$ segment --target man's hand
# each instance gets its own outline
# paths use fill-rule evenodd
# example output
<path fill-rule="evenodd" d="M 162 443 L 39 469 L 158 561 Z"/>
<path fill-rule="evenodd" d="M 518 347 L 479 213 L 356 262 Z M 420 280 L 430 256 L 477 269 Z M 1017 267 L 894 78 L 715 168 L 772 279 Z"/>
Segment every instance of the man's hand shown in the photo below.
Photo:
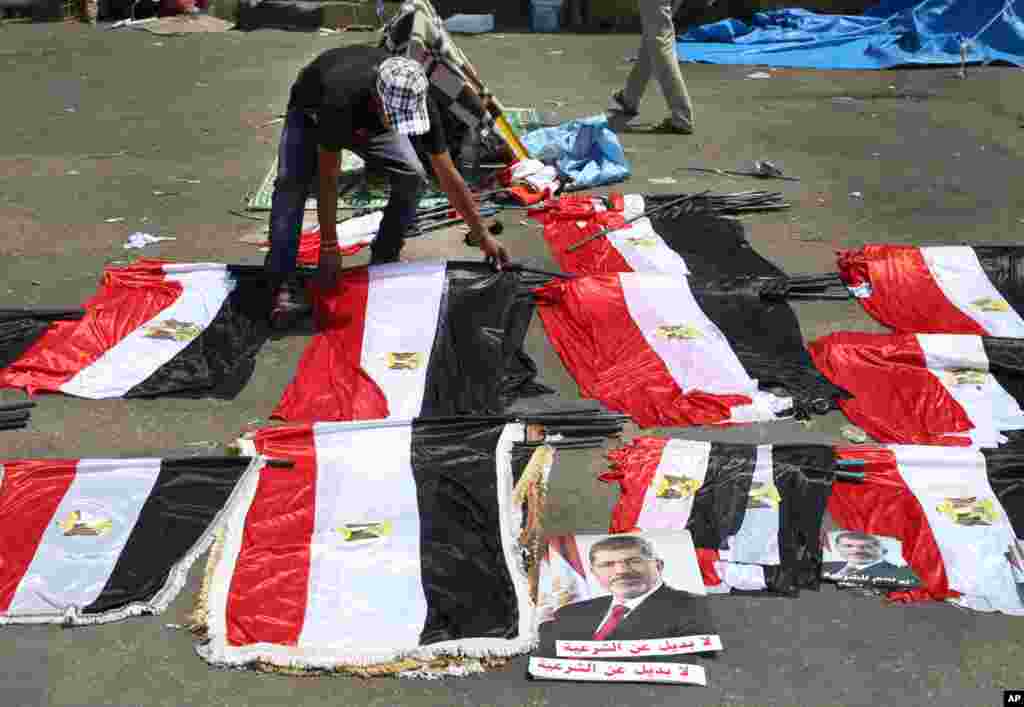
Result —
<path fill-rule="evenodd" d="M 500 240 L 489 234 L 485 234 L 480 242 L 479 246 L 489 262 L 492 262 L 496 269 L 500 270 L 509 263 L 509 255 L 507 250 Z"/>
<path fill-rule="evenodd" d="M 319 258 L 316 279 L 318 285 L 325 288 L 332 288 L 337 282 L 341 270 L 342 258 L 336 240 L 334 243 L 328 246 L 321 245 L 319 253 Z"/>

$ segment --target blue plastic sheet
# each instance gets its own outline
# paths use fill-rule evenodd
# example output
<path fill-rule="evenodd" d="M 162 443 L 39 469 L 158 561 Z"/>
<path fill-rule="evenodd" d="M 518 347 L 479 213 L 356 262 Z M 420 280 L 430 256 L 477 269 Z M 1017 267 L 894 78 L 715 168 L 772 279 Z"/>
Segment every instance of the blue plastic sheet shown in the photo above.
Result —
<path fill-rule="evenodd" d="M 616 134 L 608 127 L 606 115 L 592 117 L 570 121 L 554 127 L 537 129 L 526 134 L 521 140 L 532 157 L 557 168 L 561 176 L 573 179 L 573 188 L 589 188 L 622 181 L 631 176 L 631 168 Z"/>
<path fill-rule="evenodd" d="M 756 13 L 750 23 L 730 19 L 694 28 L 678 39 L 677 50 L 680 60 L 724 64 L 751 64 L 784 67 L 830 69 L 879 69 L 911 65 L 953 65 L 961 63 L 961 47 L 966 47 L 968 63 L 1002 62 L 1024 67 L 1024 22 L 1019 14 L 1024 10 L 1024 0 L 885 0 L 860 16 L 822 15 L 799 9 L 789 9 Z"/>

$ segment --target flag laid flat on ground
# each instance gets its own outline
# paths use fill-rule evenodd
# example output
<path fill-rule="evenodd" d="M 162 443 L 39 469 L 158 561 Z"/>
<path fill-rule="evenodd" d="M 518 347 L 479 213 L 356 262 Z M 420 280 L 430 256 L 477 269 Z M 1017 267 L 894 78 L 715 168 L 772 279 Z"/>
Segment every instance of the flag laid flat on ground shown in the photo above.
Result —
<path fill-rule="evenodd" d="M 544 209 L 530 213 L 544 225 L 544 236 L 562 271 L 585 275 L 620 272 L 658 272 L 668 275 L 689 276 L 692 282 L 700 283 L 739 278 L 784 277 L 784 272 L 754 251 L 745 235 L 743 224 L 737 219 L 707 214 L 656 215 L 624 224 L 645 212 L 645 200 L 641 194 L 627 194 L 621 200 L 613 199 L 611 208 L 606 207 L 603 200 L 585 196 L 563 196 Z M 571 252 L 567 248 L 604 228 L 613 228 L 605 237 L 598 238 Z"/>
<path fill-rule="evenodd" d="M 845 415 L 878 441 L 909 444 L 974 445 L 993 447 L 1007 440 L 1003 432 L 1024 429 L 1024 340 L 963 335 L 919 334 L 876 334 L 841 332 L 818 339 L 808 347 L 818 368 L 834 383 L 846 389 L 854 397 L 838 402 Z"/>
<path fill-rule="evenodd" d="M 241 665 L 259 661 L 286 667 L 333 668 L 342 665 L 360 666 L 441 655 L 506 656 L 528 651 L 534 643 L 533 616 L 519 543 L 521 512 L 512 502 L 513 480 L 510 452 L 514 439 L 522 439 L 523 426 L 491 422 L 390 421 L 371 423 L 331 423 L 270 429 L 259 432 L 252 444 L 264 455 L 294 459 L 294 469 L 265 468 L 245 489 L 243 501 L 227 521 L 222 556 L 211 572 L 207 625 L 209 641 L 199 648 L 202 657 L 215 664 Z"/>
<path fill-rule="evenodd" d="M 164 395 L 205 396 L 231 398 L 239 393 L 250 377 L 255 364 L 255 356 L 267 336 L 265 298 L 259 297 L 262 277 L 238 272 L 222 264 L 174 264 L 143 258 L 130 266 L 106 268 L 99 290 L 84 306 L 86 316 L 79 321 L 57 322 L 11 365 L 0 371 L 0 387 L 22 388 L 31 394 L 41 391 L 58 392 L 85 398 L 150 397 Z"/>
<path fill-rule="evenodd" d="M 840 274 L 850 290 L 869 314 L 883 324 L 902 332 L 965 334 L 1002 337 L 1024 337 L 1024 268 L 1024 248 L 1016 246 L 955 246 L 921 247 L 897 245 L 866 245 L 861 250 L 842 252 L 839 258 Z"/>
<path fill-rule="evenodd" d="M 184 584 L 190 565 L 207 549 L 223 511 L 230 507 L 236 488 L 247 475 L 255 477 L 256 464 L 250 458 L 224 458 L 155 459 L 1 460 L 3 476 L 0 488 L 0 623 L 53 623 L 90 624 L 108 622 L 135 615 L 158 613 L 167 607 Z"/>
<path fill-rule="evenodd" d="M 899 540 L 905 562 L 920 581 L 920 588 L 889 593 L 889 597 L 897 601 L 948 600 L 967 608 L 1024 615 L 1024 574 L 1022 570 L 1020 533 L 1024 525 L 1024 506 L 1019 475 L 1023 458 L 1020 449 L 985 450 L 900 445 L 879 449 L 845 448 L 837 450 L 840 459 L 863 460 L 867 478 L 859 484 L 836 484 L 828 503 L 828 510 L 838 527 Z"/>
<path fill-rule="evenodd" d="M 818 536 L 832 483 L 833 451 L 824 445 L 742 445 L 641 437 L 609 454 L 611 468 L 599 478 L 606 482 L 619 484 L 620 496 L 612 515 L 611 532 L 687 529 L 693 534 L 707 591 L 720 594 L 735 589 L 793 594 L 802 588 L 817 588 L 821 554 Z"/>
<path fill-rule="evenodd" d="M 583 394 L 633 417 L 641 426 L 706 424 L 766 421 L 793 414 L 794 405 L 810 410 L 821 404 L 825 413 L 839 391 L 818 374 L 803 347 L 801 335 L 793 313 L 785 303 L 766 303 L 757 298 L 729 296 L 718 292 L 706 296 L 693 291 L 685 278 L 649 273 L 621 273 L 582 277 L 554 282 L 535 290 L 540 315 L 549 339 Z M 785 389 L 777 394 L 763 389 L 769 387 Z"/>
<path fill-rule="evenodd" d="M 506 388 L 506 373 L 514 374 L 516 387 L 527 385 L 520 366 L 521 342 L 509 347 L 513 330 L 523 335 L 533 308 L 518 306 L 520 284 L 515 273 L 496 273 L 483 263 L 420 261 L 348 270 L 332 291 L 314 290 L 315 315 L 319 331 L 304 352 L 295 376 L 273 414 L 277 418 L 294 421 L 390 419 L 500 413 Z"/>

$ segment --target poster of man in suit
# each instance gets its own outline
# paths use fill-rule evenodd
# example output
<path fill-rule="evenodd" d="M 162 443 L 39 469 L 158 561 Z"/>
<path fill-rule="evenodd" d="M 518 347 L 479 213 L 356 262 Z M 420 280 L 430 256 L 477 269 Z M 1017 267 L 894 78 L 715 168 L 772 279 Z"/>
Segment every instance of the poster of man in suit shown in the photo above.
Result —
<path fill-rule="evenodd" d="M 902 543 L 894 538 L 855 531 L 838 530 L 828 534 L 828 539 L 823 554 L 822 577 L 842 584 L 902 588 L 920 586 L 920 581 L 902 558 Z"/>
<path fill-rule="evenodd" d="M 585 583 L 587 591 L 577 591 L 568 598 L 588 597 L 562 604 L 557 597 L 540 601 L 556 604 L 544 615 L 548 620 L 540 624 L 540 644 L 535 656 L 556 657 L 556 641 L 652 641 L 659 639 L 715 634 L 690 534 L 682 531 L 671 533 L 572 536 L 577 555 L 569 561 L 560 556 L 542 566 L 542 572 L 569 574 L 576 573 L 576 577 L 542 578 L 542 588 Z M 564 550 L 568 543 L 560 536 L 553 546 Z"/>

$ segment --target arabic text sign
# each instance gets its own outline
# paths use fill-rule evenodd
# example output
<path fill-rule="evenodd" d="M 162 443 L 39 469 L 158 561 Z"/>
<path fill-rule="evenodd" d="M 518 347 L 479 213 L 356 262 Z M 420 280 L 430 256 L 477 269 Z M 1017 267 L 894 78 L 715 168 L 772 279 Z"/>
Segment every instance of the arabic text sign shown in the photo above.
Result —
<path fill-rule="evenodd" d="M 557 656 L 580 659 L 591 658 L 618 658 L 623 657 L 679 655 L 703 652 L 724 650 L 719 635 L 701 635 L 684 637 L 662 638 L 647 640 L 607 641 L 556 641 Z"/>
<path fill-rule="evenodd" d="M 678 663 L 643 663 L 604 661 L 587 661 L 560 659 L 551 659 L 530 657 L 528 670 L 530 675 L 536 678 L 584 681 L 635 682 L 689 684 L 706 686 L 706 674 L 704 668 L 700 666 Z"/>

